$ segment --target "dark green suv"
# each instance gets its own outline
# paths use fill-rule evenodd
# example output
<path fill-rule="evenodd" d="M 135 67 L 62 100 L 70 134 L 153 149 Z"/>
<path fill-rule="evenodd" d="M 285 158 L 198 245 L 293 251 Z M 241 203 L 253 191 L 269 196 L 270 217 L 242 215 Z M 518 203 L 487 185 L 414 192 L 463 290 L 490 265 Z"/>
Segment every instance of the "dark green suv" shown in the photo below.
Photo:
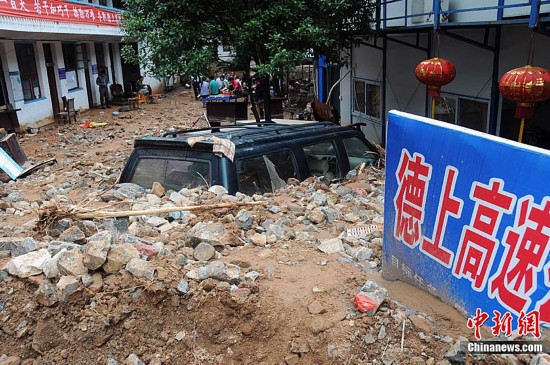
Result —
<path fill-rule="evenodd" d="M 200 186 L 223 185 L 231 195 L 239 191 L 249 195 L 270 192 L 277 188 L 290 178 L 303 180 L 311 176 L 323 176 L 330 180 L 340 179 L 346 176 L 347 172 L 358 167 L 361 163 L 372 164 L 378 160 L 379 156 L 375 147 L 367 141 L 357 128 L 341 126 L 326 122 L 303 123 L 299 124 L 250 123 L 224 127 L 215 133 L 210 129 L 178 131 L 167 133 L 160 137 L 139 138 L 135 142 L 135 147 L 121 175 L 120 182 L 135 183 L 145 188 L 151 188 L 153 182 L 159 182 L 166 188 L 178 191 L 184 188 L 192 188 Z"/>

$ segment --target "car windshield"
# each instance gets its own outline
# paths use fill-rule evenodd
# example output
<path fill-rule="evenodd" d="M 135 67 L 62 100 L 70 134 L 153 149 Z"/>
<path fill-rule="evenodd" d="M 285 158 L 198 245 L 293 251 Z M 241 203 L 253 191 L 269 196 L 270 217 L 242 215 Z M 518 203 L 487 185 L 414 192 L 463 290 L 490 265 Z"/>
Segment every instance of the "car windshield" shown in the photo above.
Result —
<path fill-rule="evenodd" d="M 343 139 L 344 144 L 350 167 L 350 169 L 355 169 L 361 165 L 362 163 L 366 163 L 366 165 L 372 165 L 378 158 L 378 153 L 371 150 L 367 144 L 359 138 L 354 137 L 352 138 Z"/>
<path fill-rule="evenodd" d="M 211 170 L 209 161 L 191 160 L 188 159 L 184 160 L 146 157 L 138 159 L 134 174 L 130 182 L 134 183 L 146 188 L 151 188 L 154 182 L 159 182 L 166 188 L 178 191 L 184 188 L 192 188 L 209 185 L 211 184 Z"/>

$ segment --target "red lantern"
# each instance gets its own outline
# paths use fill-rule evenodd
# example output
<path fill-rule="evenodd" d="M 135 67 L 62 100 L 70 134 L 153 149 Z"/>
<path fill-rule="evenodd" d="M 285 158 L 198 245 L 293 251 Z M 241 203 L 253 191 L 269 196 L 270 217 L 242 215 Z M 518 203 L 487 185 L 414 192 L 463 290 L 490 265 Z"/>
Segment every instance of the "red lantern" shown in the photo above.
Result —
<path fill-rule="evenodd" d="M 535 103 L 550 98 L 550 71 L 543 68 L 528 65 L 526 66 L 514 69 L 507 72 L 501 77 L 499 84 L 499 89 L 503 96 L 516 102 L 517 103 L 515 115 L 516 118 L 525 118 L 529 119 L 533 117 Z"/>
<path fill-rule="evenodd" d="M 415 72 L 417 79 L 422 83 L 428 86 L 428 96 L 440 96 L 440 87 L 453 81 L 456 75 L 456 68 L 451 62 L 445 59 L 437 57 L 423 61 L 417 65 Z"/>

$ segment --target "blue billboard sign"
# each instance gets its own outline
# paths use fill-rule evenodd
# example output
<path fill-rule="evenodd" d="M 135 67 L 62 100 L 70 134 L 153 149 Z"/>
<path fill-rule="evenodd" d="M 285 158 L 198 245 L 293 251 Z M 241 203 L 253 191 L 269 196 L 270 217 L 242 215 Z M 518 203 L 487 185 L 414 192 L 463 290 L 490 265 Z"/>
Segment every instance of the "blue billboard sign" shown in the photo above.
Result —
<path fill-rule="evenodd" d="M 423 289 L 453 305 L 467 316 L 474 316 L 468 320 L 468 327 L 494 323 L 493 334 L 510 334 L 511 329 L 537 334 L 540 324 L 550 322 L 550 151 L 537 148 L 445 123 L 401 112 L 390 111 L 387 132 L 383 272 L 385 278 L 403 280 Z"/>

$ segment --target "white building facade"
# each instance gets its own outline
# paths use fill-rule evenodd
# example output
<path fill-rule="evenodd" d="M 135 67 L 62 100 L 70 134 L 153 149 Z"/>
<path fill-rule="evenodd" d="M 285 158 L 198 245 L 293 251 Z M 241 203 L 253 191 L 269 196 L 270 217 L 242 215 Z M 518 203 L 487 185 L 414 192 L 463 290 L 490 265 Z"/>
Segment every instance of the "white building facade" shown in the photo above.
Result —
<path fill-rule="evenodd" d="M 123 85 L 125 89 L 141 75 L 139 66 L 126 64 L 120 54 L 123 31 L 119 25 L 121 17 L 119 9 L 113 7 L 113 0 L 93 0 L 89 3 L 80 1 L 36 0 L 2 0 L 0 4 L 0 109 L 15 109 L 22 129 L 28 126 L 41 126 L 53 122 L 56 114 L 62 109 L 62 97 L 74 98 L 75 108 L 83 110 L 91 108 L 100 104 L 98 87 L 95 82 L 100 71 L 105 70 L 110 83 Z M 149 79 L 148 82 L 158 91 L 162 85 L 157 81 Z"/>
<path fill-rule="evenodd" d="M 501 96 L 498 89 L 499 78 L 509 70 L 526 65 L 531 57 L 532 65 L 550 69 L 550 37 L 545 25 L 549 22 L 550 0 L 486 0 L 481 2 L 473 0 L 392 0 L 378 2 L 377 36 L 366 45 L 353 49 L 349 68 L 341 68 L 340 75 L 345 76 L 339 87 L 340 110 L 342 123 L 367 123 L 363 130 L 371 141 L 384 145 L 386 112 L 394 109 L 435 118 L 440 120 L 511 139 L 517 139 L 520 122 L 514 116 L 515 104 Z M 451 61 L 456 66 L 456 78 L 450 84 L 443 86 L 441 96 L 435 98 L 435 110 L 432 106 L 432 97 L 427 95 L 427 88 L 415 78 L 415 68 L 419 62 L 434 57 L 440 57 Z M 526 121 L 524 142 L 550 149 L 550 101 L 537 104 L 534 118 Z"/>

